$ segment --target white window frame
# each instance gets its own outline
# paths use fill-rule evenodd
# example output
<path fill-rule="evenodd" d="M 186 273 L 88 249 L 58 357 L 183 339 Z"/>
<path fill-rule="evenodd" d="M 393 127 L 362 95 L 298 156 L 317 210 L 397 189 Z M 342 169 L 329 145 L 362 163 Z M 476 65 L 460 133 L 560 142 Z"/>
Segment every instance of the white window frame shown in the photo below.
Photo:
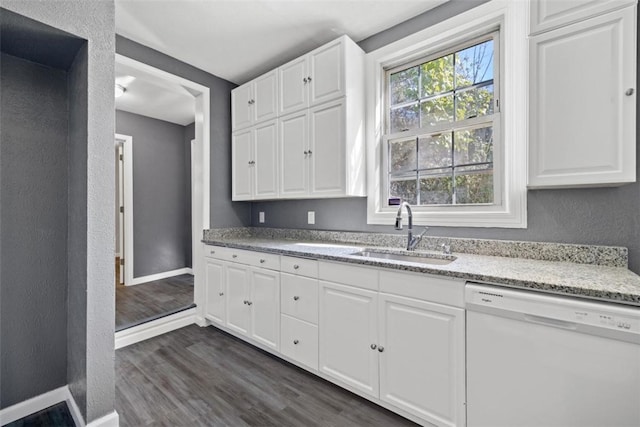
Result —
<path fill-rule="evenodd" d="M 501 138 L 499 151 L 494 154 L 494 179 L 500 179 L 498 187 L 502 192 L 495 197 L 496 205 L 413 206 L 413 222 L 419 225 L 441 226 L 476 227 L 526 228 L 527 170 L 528 45 L 526 32 L 527 24 L 527 1 L 493 0 L 370 53 L 366 55 L 367 117 L 367 224 L 392 225 L 398 208 L 386 205 L 386 169 L 383 163 L 386 158 L 386 146 L 384 138 L 386 115 L 386 69 L 434 54 L 499 29 L 500 33 L 500 117 L 493 135 Z"/>

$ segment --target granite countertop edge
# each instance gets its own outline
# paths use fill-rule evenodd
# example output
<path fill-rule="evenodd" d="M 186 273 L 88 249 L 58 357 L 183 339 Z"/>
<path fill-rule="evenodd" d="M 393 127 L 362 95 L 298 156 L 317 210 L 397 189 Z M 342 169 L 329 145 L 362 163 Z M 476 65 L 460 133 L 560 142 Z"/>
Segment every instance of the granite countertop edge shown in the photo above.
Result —
<path fill-rule="evenodd" d="M 205 238 L 201 242 L 211 245 L 329 261 L 345 262 L 354 264 L 436 275 L 502 286 L 631 305 L 640 306 L 640 277 L 626 268 L 553 261 L 460 253 L 454 253 L 455 260 L 445 265 L 436 265 L 365 257 L 353 255 L 353 253 L 366 248 L 372 248 L 376 250 L 403 251 L 399 248 L 387 248 L 364 244 L 355 244 L 340 242 L 319 243 L 290 240 L 263 239 L 251 237 L 237 237 L 235 238 Z M 432 251 L 415 251 L 436 258 L 444 256 L 440 253 Z"/>

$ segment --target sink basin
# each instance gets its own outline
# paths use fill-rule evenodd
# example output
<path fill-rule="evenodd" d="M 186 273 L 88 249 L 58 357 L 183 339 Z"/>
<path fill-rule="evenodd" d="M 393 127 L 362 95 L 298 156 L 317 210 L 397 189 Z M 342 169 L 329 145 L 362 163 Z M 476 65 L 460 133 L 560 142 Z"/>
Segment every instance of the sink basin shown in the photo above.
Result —
<path fill-rule="evenodd" d="M 372 258 L 419 263 L 435 265 L 447 265 L 454 261 L 457 258 L 449 256 L 441 258 L 418 253 L 412 254 L 406 254 L 382 252 L 370 250 L 363 250 L 351 254 L 351 255 Z"/>

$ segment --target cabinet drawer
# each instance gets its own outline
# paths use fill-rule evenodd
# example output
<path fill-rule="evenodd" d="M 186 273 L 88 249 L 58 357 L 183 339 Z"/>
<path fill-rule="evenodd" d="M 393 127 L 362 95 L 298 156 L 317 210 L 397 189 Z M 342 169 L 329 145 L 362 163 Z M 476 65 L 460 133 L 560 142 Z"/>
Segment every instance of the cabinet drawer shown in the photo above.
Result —
<path fill-rule="evenodd" d="M 276 254 L 267 253 L 261 252 L 257 252 L 245 251 L 246 253 L 242 254 L 247 263 L 250 265 L 262 268 L 274 270 L 280 270 L 280 256 Z"/>
<path fill-rule="evenodd" d="M 339 283 L 376 291 L 378 290 L 378 270 L 371 267 L 366 267 L 356 266 L 352 264 L 340 263 L 319 262 L 319 278 L 330 282 Z"/>
<path fill-rule="evenodd" d="M 208 245 L 205 245 L 205 250 L 204 252 L 206 257 L 216 259 L 223 260 L 227 260 L 231 257 L 232 251 L 235 249 L 225 247 Z"/>
<path fill-rule="evenodd" d="M 299 258 L 286 256 L 282 256 L 281 261 L 281 271 L 287 273 L 316 278 L 318 277 L 318 261 L 309 259 Z"/>
<path fill-rule="evenodd" d="M 318 327 L 303 321 L 288 316 L 283 314 L 281 317 L 281 344 L 280 349 L 283 354 L 309 368 L 314 370 L 318 370 Z"/>
<path fill-rule="evenodd" d="M 464 281 L 444 278 L 422 274 L 403 273 L 388 271 L 380 271 L 380 292 L 419 299 L 437 303 L 450 305 L 456 307 L 464 307 Z"/>
<path fill-rule="evenodd" d="M 281 273 L 281 313 L 315 324 L 318 322 L 318 280 L 316 279 L 293 275 L 285 273 Z"/>

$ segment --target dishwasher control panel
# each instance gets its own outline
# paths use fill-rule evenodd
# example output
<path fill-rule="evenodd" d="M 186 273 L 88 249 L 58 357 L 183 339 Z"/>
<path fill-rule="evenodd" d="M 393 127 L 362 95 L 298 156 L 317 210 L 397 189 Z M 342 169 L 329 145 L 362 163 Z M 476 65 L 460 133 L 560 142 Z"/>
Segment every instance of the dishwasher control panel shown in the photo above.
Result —
<path fill-rule="evenodd" d="M 467 282 L 465 289 L 465 301 L 467 309 L 491 312 L 498 311 L 516 313 L 523 316 L 525 320 L 551 323 L 555 326 L 571 329 L 578 325 L 584 325 L 640 335 L 640 307 L 636 308 L 612 303 L 586 301 L 582 299 L 545 294 L 532 291 L 507 289 L 496 286 Z"/>

